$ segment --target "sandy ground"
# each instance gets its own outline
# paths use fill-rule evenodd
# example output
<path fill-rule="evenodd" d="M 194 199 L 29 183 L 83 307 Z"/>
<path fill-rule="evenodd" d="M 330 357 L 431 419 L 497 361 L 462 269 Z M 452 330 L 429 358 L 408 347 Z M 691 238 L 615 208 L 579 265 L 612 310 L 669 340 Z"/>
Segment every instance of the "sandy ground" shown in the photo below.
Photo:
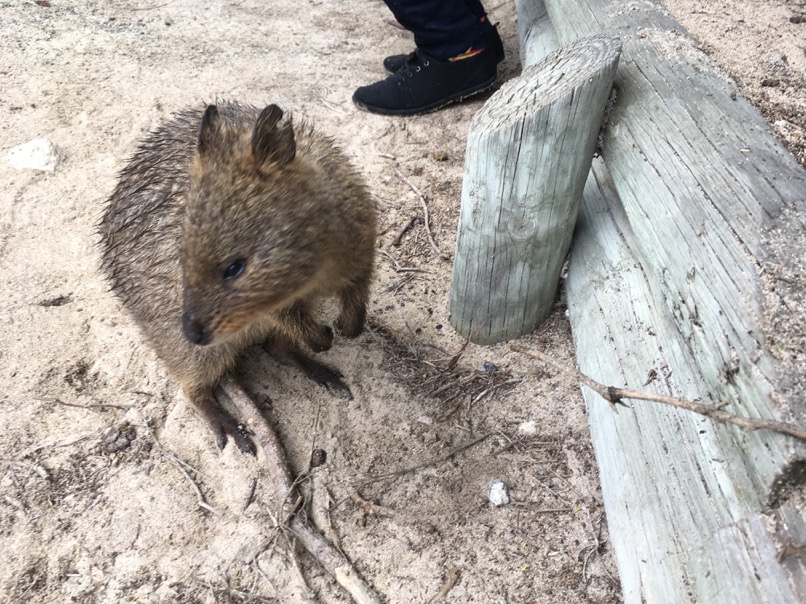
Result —
<path fill-rule="evenodd" d="M 364 174 L 380 210 L 381 234 L 369 328 L 355 341 L 340 340 L 322 358 L 342 370 L 356 398 L 349 402 L 333 397 L 256 349 L 245 356 L 238 373 L 284 439 L 295 474 L 306 471 L 312 447 L 325 449 L 328 460 L 303 481 L 306 513 L 389 602 L 428 602 L 455 576 L 444 602 L 617 602 L 621 598 L 582 401 L 576 386 L 500 346 L 467 348 L 454 369 L 446 368 L 464 342 L 450 327 L 446 309 L 451 264 L 438 258 L 427 241 L 419 199 L 406 180 L 427 196 L 435 242 L 449 255 L 454 248 L 467 126 L 485 98 L 414 119 L 379 117 L 360 112 L 349 102 L 353 88 L 381 77 L 383 56 L 412 49 L 409 35 L 394 27 L 382 2 L 373 0 L 343 2 L 258 0 L 199 2 L 0 0 L 0 112 L 0 180 L 5 184 L 0 203 L 0 545 L 4 562 L 0 585 L 1 602 L 347 602 L 347 595 L 282 533 L 255 559 L 257 545 L 274 532 L 278 507 L 262 457 L 248 458 L 231 446 L 221 452 L 100 277 L 95 223 L 122 167 L 141 136 L 176 109 L 224 98 L 262 105 L 274 102 L 335 138 Z M 720 66 L 763 111 L 778 134 L 804 163 L 806 28 L 803 3 L 781 1 L 669 2 L 668 6 Z M 521 342 L 573 364 L 571 335 L 561 299 L 548 323 Z M 8 149 L 41 136 L 53 141 L 62 157 L 54 172 L 14 169 L 6 158 Z M 519 73 L 513 3 L 487 4 L 503 35 L 508 56 L 500 71 L 502 81 Z M 507 484 L 511 503 L 496 508 L 487 501 L 488 484 L 495 478 Z M 358 487 L 366 478 L 416 466 L 397 477 Z M 447 453 L 489 435 L 453 457 Z"/>

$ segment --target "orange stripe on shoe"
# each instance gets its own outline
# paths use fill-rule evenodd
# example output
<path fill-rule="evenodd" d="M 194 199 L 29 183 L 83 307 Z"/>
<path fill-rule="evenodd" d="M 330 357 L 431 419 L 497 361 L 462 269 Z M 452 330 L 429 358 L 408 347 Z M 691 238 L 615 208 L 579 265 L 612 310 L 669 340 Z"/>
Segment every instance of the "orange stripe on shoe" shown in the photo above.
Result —
<path fill-rule="evenodd" d="M 483 52 L 486 48 L 475 49 L 471 47 L 466 51 L 449 59 L 450 62 L 455 62 L 469 58 L 477 55 Z"/>

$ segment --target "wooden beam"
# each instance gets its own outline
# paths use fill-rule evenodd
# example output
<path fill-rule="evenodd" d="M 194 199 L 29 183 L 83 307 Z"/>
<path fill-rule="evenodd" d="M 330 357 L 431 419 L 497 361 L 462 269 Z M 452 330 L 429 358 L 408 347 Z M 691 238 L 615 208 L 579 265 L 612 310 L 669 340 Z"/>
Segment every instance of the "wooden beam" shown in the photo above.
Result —
<path fill-rule="evenodd" d="M 803 335 L 801 316 L 786 301 L 803 302 L 806 283 L 806 174 L 770 133 L 762 118 L 723 81 L 657 3 L 596 0 L 545 0 L 560 43 L 601 32 L 622 37 L 624 53 L 616 80 L 618 95 L 603 142 L 606 165 L 595 162 L 585 190 L 569 268 L 568 301 L 580 370 L 603 383 L 647 389 L 683 398 L 730 402 L 730 411 L 751 416 L 805 421 L 806 411 Z M 806 461 L 803 446 L 792 439 L 764 431 L 747 433 L 680 411 L 642 404 L 616 414 L 601 398 L 585 390 L 612 543 L 615 548 L 626 602 L 793 602 L 806 601 L 806 565 L 802 554 L 778 560 L 786 545 L 806 542 L 803 472 Z"/>
<path fill-rule="evenodd" d="M 451 321 L 458 332 L 478 343 L 488 344 L 511 339 L 536 328 L 547 316 L 555 302 L 560 272 L 569 248 L 584 183 L 590 165 L 619 58 L 620 44 L 612 38 L 601 36 L 584 39 L 550 55 L 503 86 L 472 120 L 467 146 L 460 217 L 450 299 Z"/>

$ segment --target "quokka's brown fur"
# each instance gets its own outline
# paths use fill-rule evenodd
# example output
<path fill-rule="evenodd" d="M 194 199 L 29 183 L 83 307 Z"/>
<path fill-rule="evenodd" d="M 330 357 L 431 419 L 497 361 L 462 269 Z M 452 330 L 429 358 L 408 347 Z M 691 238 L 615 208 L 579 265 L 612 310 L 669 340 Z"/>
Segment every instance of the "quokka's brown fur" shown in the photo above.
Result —
<path fill-rule="evenodd" d="M 217 404 L 213 392 L 220 377 L 232 367 L 240 351 L 255 342 L 270 341 L 275 352 L 297 364 L 313 378 L 340 386 L 339 373 L 307 358 L 296 346 L 305 345 L 317 352 L 330 348 L 334 334 L 311 315 L 311 305 L 318 297 L 335 296 L 342 302 L 338 325 L 345 337 L 356 337 L 363 329 L 374 257 L 376 222 L 375 207 L 360 177 L 332 141 L 305 124 L 293 125 L 274 104 L 264 109 L 228 102 L 178 113 L 143 140 L 129 164 L 123 170 L 100 223 L 103 254 L 102 266 L 116 293 L 187 396 L 210 425 L 221 448 L 229 434 L 243 451 L 254 452 L 252 441 L 238 427 L 238 422 Z"/>

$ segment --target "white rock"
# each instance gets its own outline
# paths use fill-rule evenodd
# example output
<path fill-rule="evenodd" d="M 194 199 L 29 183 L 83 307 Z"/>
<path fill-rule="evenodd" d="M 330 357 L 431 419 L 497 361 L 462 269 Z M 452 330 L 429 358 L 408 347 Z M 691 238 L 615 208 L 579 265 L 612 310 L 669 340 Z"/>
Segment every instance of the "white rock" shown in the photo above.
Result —
<path fill-rule="evenodd" d="M 19 170 L 26 169 L 30 169 L 53 172 L 62 158 L 61 154 L 58 148 L 48 140 L 43 138 L 39 138 L 16 146 L 8 152 L 8 157 L 9 161 L 13 167 Z"/>
<path fill-rule="evenodd" d="M 434 421 L 432 417 L 427 415 L 424 415 L 417 418 L 417 422 L 427 425 L 433 425 Z"/>
<path fill-rule="evenodd" d="M 494 479 L 490 481 L 488 489 L 489 491 L 489 501 L 497 507 L 507 505 L 510 501 L 506 485 L 500 480 Z"/>
<path fill-rule="evenodd" d="M 530 421 L 524 422 L 519 425 L 517 429 L 518 433 L 523 436 L 536 436 L 538 433 L 538 429 L 535 421 L 531 420 Z"/>

